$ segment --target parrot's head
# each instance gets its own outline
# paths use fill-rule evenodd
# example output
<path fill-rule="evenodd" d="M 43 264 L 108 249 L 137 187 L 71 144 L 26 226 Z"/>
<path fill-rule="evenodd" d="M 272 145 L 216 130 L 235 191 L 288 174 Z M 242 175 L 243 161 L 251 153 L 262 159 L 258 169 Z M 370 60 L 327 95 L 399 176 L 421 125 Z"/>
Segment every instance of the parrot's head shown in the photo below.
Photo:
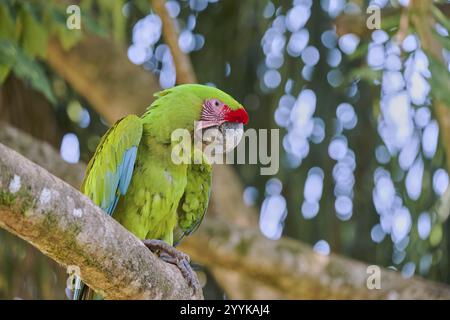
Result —
<path fill-rule="evenodd" d="M 148 112 L 157 112 L 157 107 L 161 113 L 161 124 L 164 124 L 165 130 L 174 130 L 178 128 L 187 129 L 195 135 L 201 136 L 204 143 L 209 145 L 213 140 L 216 145 L 221 144 L 224 146 L 224 152 L 230 151 L 238 144 L 242 137 L 244 131 L 243 126 L 247 123 L 249 118 L 247 113 L 243 106 L 228 94 L 214 87 L 210 86 L 195 84 L 184 84 L 163 91 L 157 94 L 158 98 Z"/>
<path fill-rule="evenodd" d="M 248 122 L 249 118 L 248 114 L 242 105 L 229 95 L 222 91 L 216 88 L 208 86 L 198 86 L 198 93 L 202 101 L 201 108 L 200 117 L 194 129 L 197 135 L 201 133 L 204 145 L 212 143 L 221 148 L 216 149 L 227 152 L 235 148 L 240 141 L 243 135 L 244 127 Z"/>

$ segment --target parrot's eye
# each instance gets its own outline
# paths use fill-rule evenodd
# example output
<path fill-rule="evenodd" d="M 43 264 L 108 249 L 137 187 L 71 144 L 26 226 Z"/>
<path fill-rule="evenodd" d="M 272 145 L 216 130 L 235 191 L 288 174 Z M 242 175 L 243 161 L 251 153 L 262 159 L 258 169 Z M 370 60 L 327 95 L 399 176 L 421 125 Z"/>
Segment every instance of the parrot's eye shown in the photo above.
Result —
<path fill-rule="evenodd" d="M 214 100 L 214 104 L 217 108 L 218 107 L 220 106 L 220 102 L 218 100 Z"/>

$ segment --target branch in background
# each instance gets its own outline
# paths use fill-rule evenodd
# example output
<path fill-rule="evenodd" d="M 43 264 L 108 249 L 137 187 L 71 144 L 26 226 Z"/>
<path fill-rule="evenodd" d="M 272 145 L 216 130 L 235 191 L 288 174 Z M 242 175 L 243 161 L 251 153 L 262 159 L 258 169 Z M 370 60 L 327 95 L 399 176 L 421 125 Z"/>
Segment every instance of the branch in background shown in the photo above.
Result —
<path fill-rule="evenodd" d="M 176 81 L 178 84 L 193 83 L 197 82 L 196 76 L 188 55 L 181 51 L 178 44 L 178 33 L 177 27 L 174 20 L 170 17 L 165 7 L 165 0 L 150 0 L 152 7 L 157 15 L 161 18 L 163 26 L 163 34 L 164 40 L 169 47 L 173 58 L 176 71 Z"/>
<path fill-rule="evenodd" d="M 401 9 L 401 10 L 399 22 L 399 27 L 397 32 L 394 37 L 398 44 L 399 43 L 403 43 L 404 40 L 408 35 L 410 25 L 409 16 L 409 7 L 405 7 Z"/>
<path fill-rule="evenodd" d="M 275 288 L 284 293 L 284 298 L 297 299 L 445 299 L 450 299 L 450 287 L 418 278 L 404 279 L 399 273 L 385 269 L 381 269 L 381 290 L 371 290 L 367 288 L 367 265 L 353 260 L 332 254 L 328 256 L 323 256 L 316 253 L 308 246 L 304 245 L 297 241 L 285 238 L 276 241 L 268 240 L 257 231 L 235 227 L 216 219 L 209 219 L 204 225 L 201 231 L 193 236 L 193 241 L 185 242 L 181 247 L 190 253 L 192 258 L 212 268 L 217 267 L 229 270 L 234 270 L 258 282 Z M 252 287 L 252 280 L 247 284 Z"/>
<path fill-rule="evenodd" d="M 201 293 L 194 295 L 181 273 L 176 267 L 163 262 L 153 254 L 134 236 L 92 203 L 87 197 L 14 151 L 0 144 L 0 226 L 31 243 L 48 256 L 66 266 L 78 266 L 82 271 L 81 276 L 86 283 L 107 299 L 202 299 Z"/>

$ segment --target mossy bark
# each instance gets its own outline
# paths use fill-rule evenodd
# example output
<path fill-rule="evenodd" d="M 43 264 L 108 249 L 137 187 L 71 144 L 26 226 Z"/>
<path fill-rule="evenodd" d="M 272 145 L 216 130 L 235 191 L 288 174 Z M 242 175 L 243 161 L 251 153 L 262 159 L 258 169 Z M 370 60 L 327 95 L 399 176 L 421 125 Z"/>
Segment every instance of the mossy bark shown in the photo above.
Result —
<path fill-rule="evenodd" d="M 82 278 L 86 283 L 108 299 L 197 299 L 202 298 L 202 293 L 194 294 L 177 268 L 163 262 L 149 251 L 139 240 L 92 203 L 88 198 L 44 169 L 31 162 L 14 151 L 0 144 L 0 226 L 15 234 L 35 246 L 42 252 L 64 266 L 76 266 L 80 268 Z"/>

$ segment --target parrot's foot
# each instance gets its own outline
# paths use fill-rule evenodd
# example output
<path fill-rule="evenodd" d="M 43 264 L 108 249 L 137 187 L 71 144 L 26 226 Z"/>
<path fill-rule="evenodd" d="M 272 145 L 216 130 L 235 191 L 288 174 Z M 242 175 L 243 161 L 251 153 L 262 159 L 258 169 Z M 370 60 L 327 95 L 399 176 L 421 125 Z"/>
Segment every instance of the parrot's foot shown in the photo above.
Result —
<path fill-rule="evenodd" d="M 172 264 L 177 266 L 188 283 L 190 287 L 192 287 L 195 293 L 199 291 L 201 287 L 199 283 L 198 279 L 195 273 L 190 265 L 190 257 L 186 254 L 178 250 L 174 247 L 161 240 L 151 239 L 153 240 L 142 240 L 145 246 L 153 252 L 153 253 L 158 254 L 159 258 L 165 262 Z"/>

